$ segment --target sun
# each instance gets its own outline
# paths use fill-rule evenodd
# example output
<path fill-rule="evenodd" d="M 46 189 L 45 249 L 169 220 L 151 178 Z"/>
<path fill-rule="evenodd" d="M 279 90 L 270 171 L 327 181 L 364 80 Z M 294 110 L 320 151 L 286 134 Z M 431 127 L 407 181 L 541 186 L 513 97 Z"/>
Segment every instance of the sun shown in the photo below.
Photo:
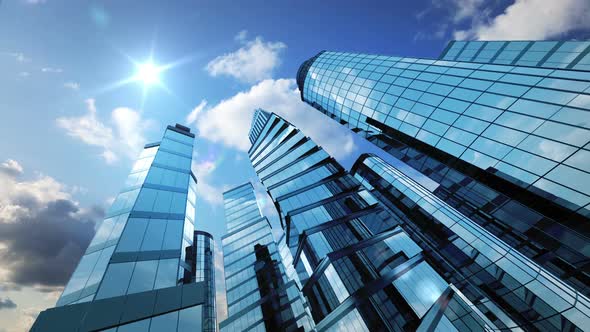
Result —
<path fill-rule="evenodd" d="M 137 70 L 136 77 L 138 81 L 142 81 L 146 85 L 150 85 L 155 84 L 160 82 L 159 73 L 160 75 L 161 68 L 157 67 L 152 61 L 143 63 L 137 65 Z"/>

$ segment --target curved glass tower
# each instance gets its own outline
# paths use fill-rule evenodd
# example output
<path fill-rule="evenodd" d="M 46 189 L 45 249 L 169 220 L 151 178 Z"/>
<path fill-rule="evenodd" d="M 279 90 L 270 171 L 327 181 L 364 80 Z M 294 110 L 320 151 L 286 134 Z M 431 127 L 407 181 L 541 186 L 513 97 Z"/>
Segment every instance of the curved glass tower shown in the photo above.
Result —
<path fill-rule="evenodd" d="M 209 307 L 214 306 L 214 293 L 209 286 L 213 283 L 211 252 L 211 247 L 203 246 L 207 241 L 199 241 L 201 232 L 194 233 L 196 192 L 196 179 L 191 171 L 191 165 L 194 136 L 188 128 L 178 125 L 168 126 L 161 141 L 146 145 L 126 181 L 124 187 L 116 198 L 64 290 L 56 306 L 41 313 L 31 331 L 87 331 L 94 330 L 117 331 L 214 331 L 217 325 Z"/>
<path fill-rule="evenodd" d="M 590 41 L 519 41 L 461 42 L 450 42 L 438 59 L 387 56 L 323 51 L 303 63 L 296 76 L 302 100 L 356 132 L 437 183 L 419 196 L 435 198 L 467 219 L 477 229 L 500 241 L 497 247 L 507 246 L 518 258 L 504 258 L 519 269 L 531 268 L 548 279 L 541 283 L 552 288 L 555 299 L 541 299 L 546 292 L 543 287 L 536 288 L 534 278 L 511 283 L 500 278 L 511 274 L 482 261 L 476 250 L 464 256 L 465 244 L 457 245 L 455 255 L 435 246 L 456 270 L 457 278 L 482 278 L 473 284 L 504 313 L 495 318 L 498 325 L 515 326 L 525 329 L 564 329 L 566 325 L 582 329 L 588 325 L 590 285 L 590 130 Z M 425 233 L 431 236 L 440 228 L 436 241 L 449 245 L 463 235 L 434 221 L 424 221 Z M 415 199 L 394 192 L 379 199 L 392 209 Z M 410 224 L 433 218 L 423 211 L 410 219 Z M 380 185 L 385 189 L 388 183 L 381 179 Z M 472 291 L 471 300 L 481 296 Z M 488 271 L 480 275 L 476 271 L 483 268 Z M 509 320 L 499 319 L 504 314 Z M 372 174 L 367 170 L 360 175 Z"/>

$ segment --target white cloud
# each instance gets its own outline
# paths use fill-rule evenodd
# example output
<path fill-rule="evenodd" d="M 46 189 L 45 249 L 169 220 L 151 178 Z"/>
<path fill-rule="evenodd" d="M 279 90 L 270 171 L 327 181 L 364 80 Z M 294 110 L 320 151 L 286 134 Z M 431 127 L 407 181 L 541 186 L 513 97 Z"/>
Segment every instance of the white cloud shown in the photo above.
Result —
<path fill-rule="evenodd" d="M 122 155 L 131 158 L 135 158 L 145 143 L 144 132 L 153 126 L 153 121 L 142 119 L 139 112 L 128 108 L 121 107 L 114 109 L 111 113 L 111 125 L 107 125 L 97 118 L 97 111 L 94 99 L 86 99 L 88 113 L 79 117 L 62 117 L 57 119 L 57 125 L 65 130 L 69 136 L 76 138 L 89 145 L 101 147 L 104 151 L 100 154 L 107 163 L 111 164 L 118 160 Z"/>
<path fill-rule="evenodd" d="M 6 173 L 10 175 L 21 175 L 23 172 L 23 167 L 16 161 L 12 159 L 8 159 L 8 160 L 0 164 L 0 171 Z"/>
<path fill-rule="evenodd" d="M 241 81 L 252 83 L 260 81 L 264 79 L 270 78 L 274 69 L 280 65 L 280 60 L 279 56 L 282 50 L 286 48 L 286 44 L 279 42 L 265 42 L 261 37 L 257 37 L 253 40 L 249 41 L 241 41 L 244 45 L 236 51 L 219 56 L 210 61 L 205 68 L 212 77 L 223 75 L 231 76 Z M 245 38 L 245 33 L 240 32 L 236 38 Z"/>
<path fill-rule="evenodd" d="M 189 114 L 186 118 L 186 122 L 190 124 L 191 123 L 195 122 L 195 121 L 199 114 L 203 111 L 207 104 L 207 102 L 206 100 L 202 100 Z"/>
<path fill-rule="evenodd" d="M 59 68 L 47 67 L 43 67 L 45 68 L 41 68 L 41 71 L 47 73 L 62 73 L 63 71 L 63 69 Z"/>
<path fill-rule="evenodd" d="M 80 86 L 79 83 L 75 82 L 66 82 L 65 84 L 64 82 L 64 87 L 70 89 L 75 90 L 79 90 Z"/>
<path fill-rule="evenodd" d="M 16 173 L 5 173 L 0 173 L 0 222 L 9 222 L 31 216 L 38 209 L 37 205 L 31 206 L 24 203 L 33 200 L 42 206 L 57 200 L 67 200 L 72 197 L 65 186 L 51 177 L 40 175 L 37 179 L 19 182 L 15 179 Z"/>
<path fill-rule="evenodd" d="M 296 126 L 317 143 L 322 146 L 332 155 L 337 158 L 342 158 L 352 153 L 356 147 L 351 132 L 336 122 L 326 117 L 318 111 L 301 101 L 299 92 L 293 79 L 281 79 L 275 80 L 269 79 L 261 82 L 244 91 L 222 101 L 205 111 L 199 112 L 194 122 L 188 124 L 194 123 L 198 130 L 199 136 L 215 142 L 219 142 L 242 151 L 247 151 L 251 145 L 247 137 L 255 108 L 261 108 L 279 115 Z"/>
<path fill-rule="evenodd" d="M 219 205 L 223 203 L 223 196 L 222 196 L 224 189 L 223 187 L 215 186 L 209 183 L 209 179 L 210 175 L 214 172 L 217 167 L 215 160 L 208 160 L 208 159 L 196 161 L 194 156 L 191 168 L 197 179 L 197 196 L 203 199 L 209 203 L 215 205 Z"/>
<path fill-rule="evenodd" d="M 33 5 L 43 4 L 46 3 L 46 0 L 25 0 L 26 3 Z"/>
<path fill-rule="evenodd" d="M 458 23 L 464 20 L 464 19 L 471 18 L 479 14 L 480 6 L 485 2 L 482 0 L 452 0 L 454 8 L 453 12 L 452 19 L 454 23 Z"/>
<path fill-rule="evenodd" d="M 559 37 L 566 33 L 580 29 L 590 29 L 590 0 L 516 0 L 513 4 L 507 7 L 503 13 L 489 20 L 476 20 L 470 29 L 455 31 L 454 36 L 457 39 L 498 40 L 535 40 Z"/>

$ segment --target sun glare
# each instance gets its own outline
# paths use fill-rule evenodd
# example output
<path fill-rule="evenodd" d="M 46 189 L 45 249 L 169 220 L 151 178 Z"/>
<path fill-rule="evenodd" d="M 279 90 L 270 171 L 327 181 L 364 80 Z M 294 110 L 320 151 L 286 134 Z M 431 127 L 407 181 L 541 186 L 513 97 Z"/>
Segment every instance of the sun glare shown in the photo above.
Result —
<path fill-rule="evenodd" d="M 159 75 L 160 69 L 155 65 L 151 62 L 147 62 L 138 65 L 137 68 L 137 76 L 136 74 L 137 79 L 141 81 L 146 85 L 150 85 L 159 82 Z"/>

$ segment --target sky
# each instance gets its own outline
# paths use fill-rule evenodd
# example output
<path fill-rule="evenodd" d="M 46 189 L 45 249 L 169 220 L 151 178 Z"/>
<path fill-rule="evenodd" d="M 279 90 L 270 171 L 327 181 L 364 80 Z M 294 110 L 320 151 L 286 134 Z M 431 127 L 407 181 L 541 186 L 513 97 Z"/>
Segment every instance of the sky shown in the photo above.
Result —
<path fill-rule="evenodd" d="M 218 242 L 225 231 L 221 193 L 231 187 L 257 179 L 246 154 L 250 144 L 247 135 L 254 109 L 260 107 L 283 116 L 349 168 L 361 152 L 383 153 L 301 101 L 294 79 L 300 64 L 320 51 L 329 50 L 430 58 L 437 57 L 449 40 L 590 39 L 590 2 L 586 0 L 492 0 L 336 1 L 272 1 L 272 6 L 262 1 L 233 2 L 227 1 L 126 1 L 0 0 L 0 216 L 0 332 L 27 331 L 39 312 L 54 305 L 110 203 L 120 189 L 138 153 L 145 143 L 159 141 L 167 124 L 187 124 L 196 135 L 192 168 L 198 179 L 197 228 L 212 233 Z M 136 77 L 138 65 L 150 60 L 161 69 L 159 84 L 147 85 Z M 226 317 L 220 251 L 216 256 L 219 319 Z M 276 216 L 261 185 L 255 184 L 259 197 L 276 228 Z"/>

